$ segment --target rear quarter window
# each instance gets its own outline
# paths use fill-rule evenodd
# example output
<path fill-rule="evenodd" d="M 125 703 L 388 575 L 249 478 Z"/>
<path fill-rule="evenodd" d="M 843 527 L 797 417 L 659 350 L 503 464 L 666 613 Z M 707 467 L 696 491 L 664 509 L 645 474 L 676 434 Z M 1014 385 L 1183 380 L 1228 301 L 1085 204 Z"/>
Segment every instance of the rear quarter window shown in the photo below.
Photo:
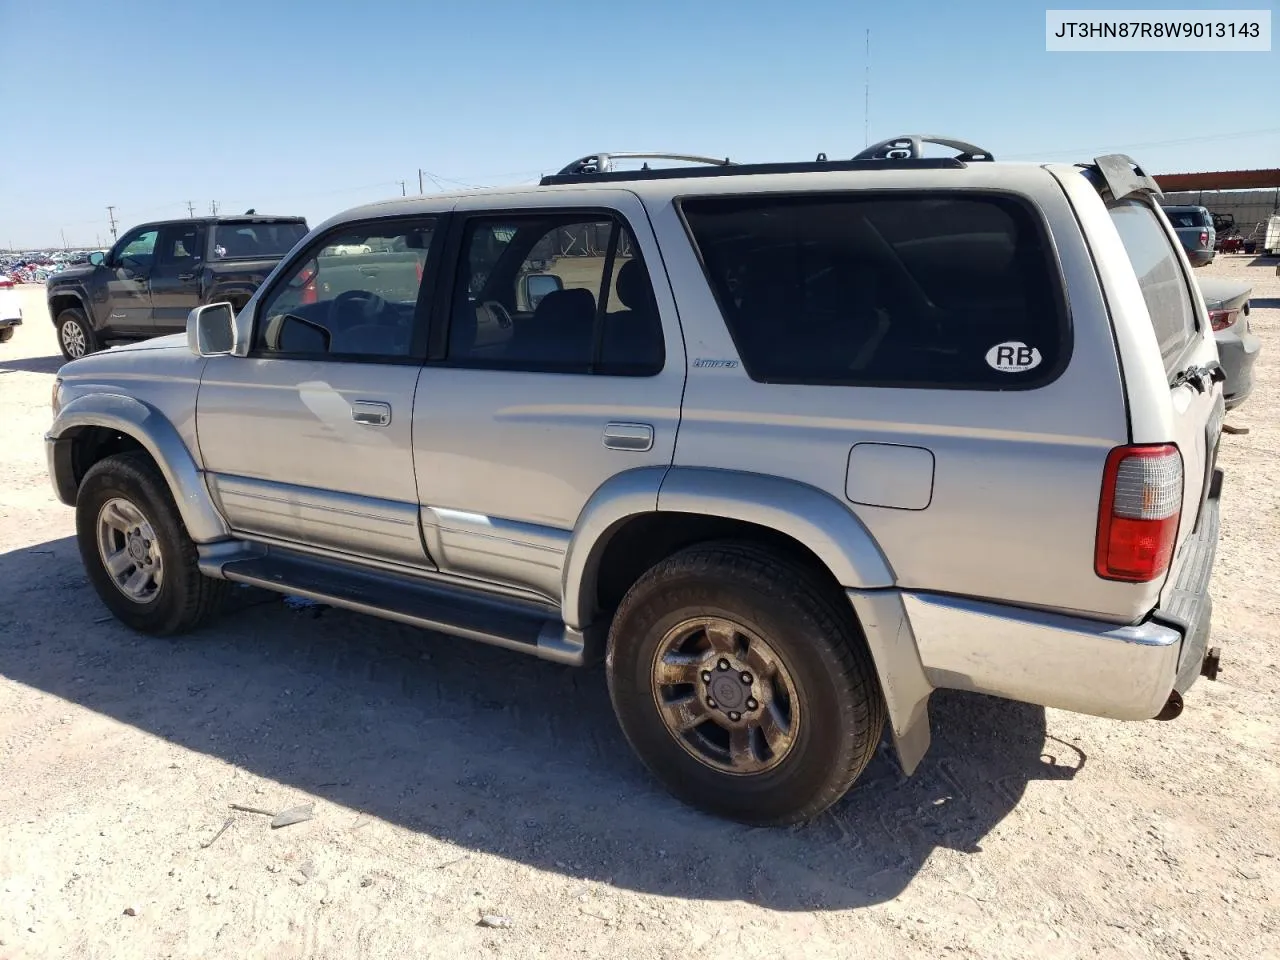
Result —
<path fill-rule="evenodd" d="M 1070 353 L 1070 329 L 1052 250 L 1037 213 L 1017 198 L 969 192 L 955 195 L 861 194 L 685 198 L 680 207 L 726 322 L 750 377 L 763 382 L 990 390 L 1030 388 L 1049 382 L 1063 369 Z"/>
<path fill-rule="evenodd" d="M 1142 291 L 1165 365 L 1166 372 L 1171 372 L 1188 343 L 1196 334 L 1196 315 L 1187 280 L 1183 273 L 1177 252 L 1152 207 L 1139 201 L 1126 201 L 1111 205 L 1109 210 Z"/>

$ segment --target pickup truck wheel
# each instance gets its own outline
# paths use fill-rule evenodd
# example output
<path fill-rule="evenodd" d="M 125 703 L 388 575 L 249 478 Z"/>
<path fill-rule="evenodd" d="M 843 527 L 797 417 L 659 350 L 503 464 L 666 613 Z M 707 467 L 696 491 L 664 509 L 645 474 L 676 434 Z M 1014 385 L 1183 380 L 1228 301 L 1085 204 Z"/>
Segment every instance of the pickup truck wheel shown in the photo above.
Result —
<path fill-rule="evenodd" d="M 5 343 L 12 339 L 14 332 L 14 327 L 4 327 L 0 329 L 0 343 Z"/>
<path fill-rule="evenodd" d="M 82 310 L 75 308 L 70 308 L 58 314 L 57 323 L 58 341 L 63 356 L 69 360 L 77 359 L 102 349 L 98 339 Z"/>
<path fill-rule="evenodd" d="M 611 698 L 624 734 L 647 767 L 678 797 L 709 812 L 758 825 L 781 825 L 811 819 L 843 796 L 873 757 L 884 727 L 885 709 L 871 657 L 851 612 L 840 610 L 839 599 L 798 566 L 753 545 L 724 542 L 693 546 L 657 564 L 632 585 L 615 615 L 608 639 L 607 670 Z"/>
<path fill-rule="evenodd" d="M 107 457 L 90 468 L 81 484 L 76 501 L 77 541 L 86 572 L 101 600 L 117 618 L 135 630 L 157 636 L 189 631 L 216 613 L 228 590 L 228 583 L 206 577 L 198 571 L 196 547 L 188 535 L 166 483 L 150 459 L 143 454 L 133 452 Z"/>

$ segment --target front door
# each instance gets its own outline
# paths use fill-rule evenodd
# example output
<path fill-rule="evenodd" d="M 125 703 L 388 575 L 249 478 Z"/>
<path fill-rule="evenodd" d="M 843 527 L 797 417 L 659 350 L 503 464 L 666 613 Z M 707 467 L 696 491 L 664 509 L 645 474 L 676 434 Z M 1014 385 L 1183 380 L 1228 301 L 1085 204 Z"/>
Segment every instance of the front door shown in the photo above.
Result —
<path fill-rule="evenodd" d="M 188 313 L 198 305 L 200 294 L 200 275 L 205 244 L 205 226 L 196 221 L 167 225 L 160 230 L 150 288 L 154 322 L 157 334 L 184 332 Z"/>
<path fill-rule="evenodd" d="M 142 226 L 128 233 L 113 248 L 104 266 L 108 273 L 106 315 L 106 325 L 112 332 L 134 337 L 153 335 L 155 331 L 149 284 L 153 269 L 159 228 L 154 226 Z"/>
<path fill-rule="evenodd" d="M 251 308 L 255 317 L 250 356 L 211 357 L 203 375 L 197 406 L 197 435 L 213 493 L 234 531 L 243 536 L 417 567 L 430 566 L 420 533 L 411 436 L 413 399 L 426 347 L 426 295 L 421 290 L 434 236 L 434 220 L 420 218 L 347 225 L 323 236 L 303 252 Z"/>
<path fill-rule="evenodd" d="M 415 464 L 425 532 L 439 566 L 451 573 L 529 590 L 558 602 L 566 546 L 587 499 L 611 477 L 631 469 L 671 464 L 685 372 L 683 343 L 656 244 L 639 200 L 629 192 L 597 191 L 578 199 L 584 205 L 484 214 L 482 197 L 458 202 L 452 234 L 451 301 L 446 342 L 433 343 L 432 362 L 425 368 L 414 405 Z M 528 277 L 555 277 L 529 284 Z"/>

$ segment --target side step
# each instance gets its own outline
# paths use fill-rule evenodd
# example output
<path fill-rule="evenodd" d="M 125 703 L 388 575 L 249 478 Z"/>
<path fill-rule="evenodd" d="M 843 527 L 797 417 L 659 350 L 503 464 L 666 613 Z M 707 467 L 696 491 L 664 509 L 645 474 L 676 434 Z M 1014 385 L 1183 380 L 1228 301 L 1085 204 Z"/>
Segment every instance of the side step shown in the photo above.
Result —
<path fill-rule="evenodd" d="M 553 606 L 494 596 L 479 590 L 272 550 L 266 553 L 222 563 L 221 575 L 229 580 L 292 595 L 415 626 L 520 651 L 561 664 L 580 666 L 586 662 L 586 644 L 583 634 L 564 625 Z"/>

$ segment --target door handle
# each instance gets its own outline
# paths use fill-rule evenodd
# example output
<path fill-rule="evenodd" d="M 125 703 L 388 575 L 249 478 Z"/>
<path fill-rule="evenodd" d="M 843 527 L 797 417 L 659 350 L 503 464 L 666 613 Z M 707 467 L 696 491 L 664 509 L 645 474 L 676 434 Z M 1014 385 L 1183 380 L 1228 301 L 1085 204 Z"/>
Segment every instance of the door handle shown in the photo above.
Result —
<path fill-rule="evenodd" d="M 364 424 L 378 426 L 385 426 L 390 424 L 392 417 L 392 410 L 390 404 L 382 402 L 362 401 L 353 401 L 351 407 L 353 421 Z"/>
<path fill-rule="evenodd" d="M 651 424 L 637 423 L 611 422 L 604 428 L 603 441 L 607 448 L 621 451 L 644 452 L 653 448 L 654 430 Z"/>
<path fill-rule="evenodd" d="M 186 274 L 179 274 L 177 277 L 178 280 L 183 281 L 188 281 L 196 279 L 196 274 L 192 273 Z"/>

